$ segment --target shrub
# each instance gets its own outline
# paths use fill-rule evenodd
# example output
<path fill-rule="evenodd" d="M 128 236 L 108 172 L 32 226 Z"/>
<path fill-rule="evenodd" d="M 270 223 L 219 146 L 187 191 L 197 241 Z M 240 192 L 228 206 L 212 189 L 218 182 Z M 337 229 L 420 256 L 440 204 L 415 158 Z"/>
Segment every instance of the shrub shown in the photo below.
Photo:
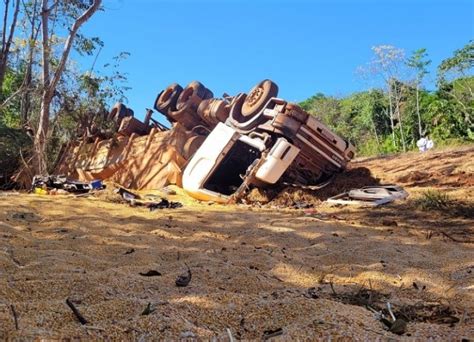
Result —
<path fill-rule="evenodd" d="M 425 190 L 420 197 L 415 200 L 416 206 L 422 210 L 443 210 L 448 208 L 454 204 L 454 200 L 450 198 L 450 197 L 447 193 L 437 190 Z"/>

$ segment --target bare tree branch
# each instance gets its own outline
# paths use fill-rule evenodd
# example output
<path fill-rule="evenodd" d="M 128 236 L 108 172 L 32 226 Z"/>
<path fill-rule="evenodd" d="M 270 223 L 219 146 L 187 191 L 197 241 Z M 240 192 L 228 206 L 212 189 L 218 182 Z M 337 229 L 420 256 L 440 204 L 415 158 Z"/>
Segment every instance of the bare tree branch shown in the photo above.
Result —
<path fill-rule="evenodd" d="M 0 56 L 0 87 L 3 83 L 5 74 L 11 45 L 13 38 L 17 22 L 20 4 L 20 0 L 16 0 L 14 10 L 12 22 L 9 31 L 8 38 L 6 38 L 6 30 L 9 0 L 6 1 L 6 6 L 3 25 L 2 40 L 2 50 Z"/>
<path fill-rule="evenodd" d="M 88 8 L 80 17 L 76 19 L 71 28 L 63 49 L 59 63 L 51 79 L 49 66 L 50 56 L 50 50 L 48 24 L 50 16 L 49 0 L 42 0 L 42 13 L 41 11 L 43 42 L 42 46 L 43 52 L 43 92 L 41 102 L 41 111 L 39 119 L 38 127 L 36 131 L 34 143 L 34 168 L 37 173 L 42 174 L 46 172 L 45 154 L 46 146 L 46 141 L 49 130 L 49 120 L 51 104 L 56 88 L 61 78 L 66 65 L 73 42 L 81 25 L 85 23 L 100 7 L 102 0 L 94 0 Z"/>
<path fill-rule="evenodd" d="M 6 36 L 7 22 L 9 7 L 9 0 L 5 0 L 5 11 L 3 19 L 2 36 L 2 42 L 1 51 L 2 55 L 0 56 L 3 56 L 3 53 L 6 41 Z"/>
<path fill-rule="evenodd" d="M 53 79 L 49 87 L 51 95 L 56 87 L 61 77 L 63 71 L 65 67 L 72 45 L 74 39 L 79 29 L 98 9 L 101 4 L 102 0 L 95 0 L 92 4 L 74 23 L 70 31 L 70 33 L 65 43 L 64 49 Z"/>

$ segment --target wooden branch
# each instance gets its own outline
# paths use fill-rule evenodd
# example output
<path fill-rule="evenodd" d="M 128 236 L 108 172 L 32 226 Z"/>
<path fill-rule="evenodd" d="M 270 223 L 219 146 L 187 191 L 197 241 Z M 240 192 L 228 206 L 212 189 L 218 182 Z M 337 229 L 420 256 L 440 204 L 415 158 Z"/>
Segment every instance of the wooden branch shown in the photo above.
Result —
<path fill-rule="evenodd" d="M 22 84 L 18 89 L 7 98 L 0 104 L 0 109 L 4 108 L 7 104 L 24 90 L 26 89 L 26 86 Z"/>
<path fill-rule="evenodd" d="M 7 23 L 9 4 L 9 0 L 6 0 L 5 3 L 5 11 L 3 19 L 2 36 L 2 40 L 1 53 L 0 57 L 4 58 L 3 57 L 3 55 L 6 39 L 6 35 Z"/>
<path fill-rule="evenodd" d="M 77 33 L 80 28 L 99 8 L 103 0 L 95 0 L 90 7 L 75 21 L 70 30 L 70 33 L 65 43 L 63 52 L 59 63 L 54 75 L 53 79 L 49 85 L 48 90 L 49 100 L 51 99 L 55 89 L 60 80 L 61 76 L 66 64 L 70 51 L 72 47 L 73 41 Z"/>
<path fill-rule="evenodd" d="M 13 16 L 8 35 L 7 39 L 6 29 L 8 17 L 8 7 L 10 2 L 9 0 L 4 2 L 6 7 L 3 21 L 2 34 L 2 44 L 0 54 L 0 88 L 3 83 L 7 67 L 9 53 L 13 38 L 13 37 L 17 22 L 20 3 L 19 0 L 16 0 L 15 5 Z"/>
<path fill-rule="evenodd" d="M 13 38 L 14 32 L 15 30 L 18 17 L 19 9 L 20 5 L 20 1 L 16 0 L 12 23 L 11 22 L 9 34 L 3 53 L 4 57 L 5 64 L 6 63 L 6 59 L 9 52 L 10 48 Z"/>
<path fill-rule="evenodd" d="M 462 243 L 473 243 L 474 241 L 472 240 L 461 240 L 456 238 L 452 236 L 446 232 L 445 231 L 441 231 L 441 234 L 446 237 L 455 242 Z"/>
<path fill-rule="evenodd" d="M 15 328 L 17 330 L 19 330 L 18 319 L 17 314 L 15 308 L 13 304 L 10 305 L 10 306 L 14 320 Z"/>
<path fill-rule="evenodd" d="M 51 6 L 51 7 L 48 8 L 48 12 L 50 12 L 57 7 L 58 3 L 58 1 L 56 0 L 55 1 Z"/>
<path fill-rule="evenodd" d="M 88 322 L 82 315 L 75 306 L 70 300 L 68 297 L 66 300 L 66 303 L 72 311 L 73 313 L 81 324 L 84 325 L 88 323 Z"/>
<path fill-rule="evenodd" d="M 50 59 L 49 52 L 49 39 L 48 22 L 49 18 L 48 5 L 48 0 L 42 0 L 42 9 L 41 13 L 42 23 L 42 52 L 43 66 L 42 70 L 44 91 L 47 91 L 47 88 L 49 88 L 49 65 Z"/>
<path fill-rule="evenodd" d="M 24 0 L 21 0 L 23 7 L 23 12 L 26 17 L 30 23 L 32 22 L 32 18 L 29 14 L 27 10 L 26 4 L 25 4 Z"/>

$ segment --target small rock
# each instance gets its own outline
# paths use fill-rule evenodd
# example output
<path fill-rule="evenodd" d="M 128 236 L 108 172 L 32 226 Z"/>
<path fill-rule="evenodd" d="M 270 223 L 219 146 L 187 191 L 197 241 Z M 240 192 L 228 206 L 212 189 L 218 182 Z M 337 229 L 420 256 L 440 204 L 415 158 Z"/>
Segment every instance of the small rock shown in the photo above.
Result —
<path fill-rule="evenodd" d="M 182 274 L 178 276 L 175 282 L 176 286 L 179 287 L 186 287 L 190 282 L 192 278 L 192 274 L 190 269 L 186 264 L 187 268 L 187 272 Z"/>
<path fill-rule="evenodd" d="M 168 195 L 176 195 L 176 191 L 170 188 L 166 187 L 162 189 L 162 192 Z"/>
<path fill-rule="evenodd" d="M 186 332 L 182 332 L 180 336 L 182 338 L 194 338 L 195 336 L 195 334 L 193 332 L 189 331 L 184 331 Z"/>
<path fill-rule="evenodd" d="M 388 220 L 386 219 L 381 222 L 383 226 L 398 226 L 398 223 L 397 222 L 393 220 Z"/>
<path fill-rule="evenodd" d="M 314 287 L 312 287 L 308 289 L 307 292 L 306 296 L 309 298 L 315 299 L 319 298 L 319 295 L 317 293 L 318 290 Z"/>

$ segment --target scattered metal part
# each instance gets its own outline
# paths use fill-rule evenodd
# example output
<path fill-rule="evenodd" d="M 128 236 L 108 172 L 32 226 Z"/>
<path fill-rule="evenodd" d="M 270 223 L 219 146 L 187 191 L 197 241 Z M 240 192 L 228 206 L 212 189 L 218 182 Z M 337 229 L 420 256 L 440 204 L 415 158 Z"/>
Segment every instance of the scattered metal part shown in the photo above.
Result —
<path fill-rule="evenodd" d="M 192 277 L 192 273 L 188 265 L 186 263 L 187 271 L 187 272 L 182 274 L 178 276 L 175 282 L 176 286 L 181 287 L 186 287 L 191 281 Z"/>
<path fill-rule="evenodd" d="M 376 186 L 364 187 L 360 189 L 356 189 L 331 197 L 325 202 L 332 204 L 354 205 L 359 206 L 370 206 L 374 207 L 389 203 L 400 199 L 404 199 L 408 197 L 408 194 L 402 187 L 394 185 L 389 185 L 387 186 Z"/>
<path fill-rule="evenodd" d="M 387 309 L 392 319 L 393 322 L 394 320 L 395 322 L 396 318 L 393 313 L 391 307 L 391 305 L 388 301 L 387 304 Z"/>

